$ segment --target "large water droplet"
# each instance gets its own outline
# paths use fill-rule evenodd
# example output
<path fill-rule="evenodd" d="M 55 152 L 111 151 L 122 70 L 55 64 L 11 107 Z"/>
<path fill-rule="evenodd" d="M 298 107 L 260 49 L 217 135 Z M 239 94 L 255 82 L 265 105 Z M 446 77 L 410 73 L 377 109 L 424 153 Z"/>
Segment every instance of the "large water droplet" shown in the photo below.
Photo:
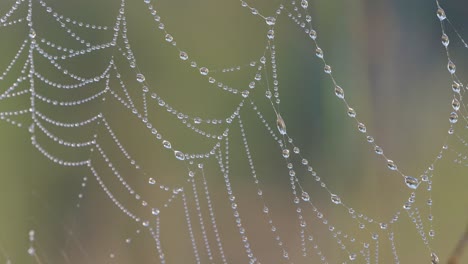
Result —
<path fill-rule="evenodd" d="M 451 123 L 453 124 L 457 123 L 458 119 L 458 116 L 456 112 L 452 112 L 449 117 L 450 124 Z"/>
<path fill-rule="evenodd" d="M 145 76 L 143 74 L 139 73 L 136 75 L 136 77 L 137 81 L 141 83 L 143 83 L 145 80 Z"/>
<path fill-rule="evenodd" d="M 282 154 L 284 158 L 289 158 L 290 154 L 290 153 L 289 149 L 283 149 Z"/>
<path fill-rule="evenodd" d="M 349 256 L 349 259 L 352 261 L 356 260 L 357 256 L 355 253 L 351 253 Z"/>
<path fill-rule="evenodd" d="M 269 25 L 271 26 L 275 25 L 276 21 L 277 20 L 273 17 L 267 17 L 265 20 L 268 26 Z"/>
<path fill-rule="evenodd" d="M 339 86 L 337 86 L 339 85 L 335 86 L 335 94 L 338 98 L 343 99 L 344 99 L 344 93 L 343 89 Z"/>
<path fill-rule="evenodd" d="M 324 72 L 328 74 L 331 74 L 332 70 L 330 65 L 325 65 L 324 68 Z"/>
<path fill-rule="evenodd" d="M 387 160 L 387 167 L 391 170 L 397 170 L 397 167 L 395 163 L 391 160 Z"/>
<path fill-rule="evenodd" d="M 202 67 L 199 69 L 200 73 L 200 74 L 204 75 L 208 75 L 209 71 L 208 68 L 204 67 Z"/>
<path fill-rule="evenodd" d="M 309 37 L 314 40 L 316 40 L 317 36 L 317 34 L 315 30 L 310 30 L 309 33 Z"/>
<path fill-rule="evenodd" d="M 443 9 L 439 7 L 437 11 L 437 15 L 441 22 L 442 21 L 446 19 L 446 15 L 444 10 Z"/>
<path fill-rule="evenodd" d="M 412 189 L 417 189 L 417 188 L 419 184 L 419 180 L 417 178 L 410 176 L 405 176 L 405 182 L 408 187 Z"/>
<path fill-rule="evenodd" d="M 367 130 L 365 125 L 363 123 L 359 123 L 358 126 L 358 130 L 363 133 L 366 133 Z"/>
<path fill-rule="evenodd" d="M 458 111 L 460 107 L 460 101 L 459 103 L 458 99 L 454 98 L 452 101 L 452 108 L 456 111 Z"/>
<path fill-rule="evenodd" d="M 356 111 L 352 108 L 348 108 L 348 111 L 347 112 L 348 116 L 353 118 L 356 117 Z"/>
<path fill-rule="evenodd" d="M 277 125 L 278 131 L 279 131 L 281 135 L 286 135 L 287 131 L 286 133 L 286 127 L 285 123 L 283 119 L 280 115 L 281 114 L 277 114 Z"/>
<path fill-rule="evenodd" d="M 171 143 L 169 141 L 165 140 L 163 142 L 163 146 L 168 149 L 172 148 L 171 147 Z"/>
<path fill-rule="evenodd" d="M 168 34 L 165 35 L 165 40 L 168 42 L 172 42 L 173 40 L 173 39 L 172 35 Z"/>
<path fill-rule="evenodd" d="M 433 251 L 431 254 L 431 263 L 434 264 L 439 264 L 439 262 L 440 262 L 438 257 Z"/>
<path fill-rule="evenodd" d="M 185 160 L 185 155 L 181 152 L 176 150 L 175 152 L 174 150 L 174 153 L 175 157 L 179 160 Z"/>
<path fill-rule="evenodd" d="M 455 74 L 456 70 L 456 65 L 450 60 L 449 59 L 447 66 L 448 71 L 452 74 Z"/>
<path fill-rule="evenodd" d="M 442 42 L 442 44 L 446 47 L 448 46 L 450 41 L 448 36 L 444 33 L 441 38 Z"/>
<path fill-rule="evenodd" d="M 316 50 L 316 56 L 319 58 L 323 58 L 324 56 L 323 52 L 321 48 L 317 47 Z"/>
<path fill-rule="evenodd" d="M 306 192 L 302 192 L 301 199 L 302 197 L 302 200 L 307 202 L 310 201 L 310 197 L 308 193 Z"/>
<path fill-rule="evenodd" d="M 305 9 L 308 7 L 308 1 L 306 0 L 302 0 L 301 3 L 301 7 Z"/>
<path fill-rule="evenodd" d="M 338 195 L 334 194 L 332 194 L 331 197 L 332 202 L 336 204 L 341 204 L 341 199 Z"/>
<path fill-rule="evenodd" d="M 180 59 L 185 60 L 189 59 L 188 58 L 188 54 L 186 52 L 182 51 L 180 51 L 179 55 Z"/>

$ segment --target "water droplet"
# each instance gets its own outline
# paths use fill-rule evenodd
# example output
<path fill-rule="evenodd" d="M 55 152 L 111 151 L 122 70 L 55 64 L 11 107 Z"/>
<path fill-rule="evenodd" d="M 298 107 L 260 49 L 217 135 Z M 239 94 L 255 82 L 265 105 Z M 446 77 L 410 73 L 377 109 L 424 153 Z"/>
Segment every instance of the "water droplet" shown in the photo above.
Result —
<path fill-rule="evenodd" d="M 362 123 L 358 123 L 358 130 L 363 133 L 366 133 L 367 130 L 365 125 Z"/>
<path fill-rule="evenodd" d="M 355 253 L 351 253 L 349 256 L 349 259 L 352 261 L 356 260 L 357 256 Z"/>
<path fill-rule="evenodd" d="M 309 33 L 309 37 L 314 40 L 316 40 L 317 36 L 317 34 L 315 30 L 310 30 Z"/>
<path fill-rule="evenodd" d="M 137 81 L 141 83 L 143 83 L 145 80 L 145 76 L 143 74 L 139 73 L 136 75 L 136 77 Z"/>
<path fill-rule="evenodd" d="M 308 1 L 306 0 L 302 0 L 301 3 L 301 7 L 305 9 L 308 7 Z"/>
<path fill-rule="evenodd" d="M 156 182 L 154 178 L 149 178 L 148 182 L 150 183 L 148 184 L 154 185 Z"/>
<path fill-rule="evenodd" d="M 244 90 L 242 93 L 242 97 L 247 98 L 249 95 L 249 91 L 248 90 Z"/>
<path fill-rule="evenodd" d="M 163 141 L 163 146 L 168 149 L 170 149 L 172 147 L 170 142 L 166 140 Z"/>
<path fill-rule="evenodd" d="M 331 74 L 332 70 L 330 65 L 325 65 L 324 68 L 324 72 L 328 74 Z"/>
<path fill-rule="evenodd" d="M 442 42 L 442 44 L 446 47 L 448 46 L 450 41 L 448 36 L 444 33 L 441 38 Z"/>
<path fill-rule="evenodd" d="M 410 202 L 406 202 L 403 206 L 404 209 L 407 210 L 411 209 L 411 203 Z"/>
<path fill-rule="evenodd" d="M 206 67 L 201 67 L 199 70 L 201 75 L 208 75 L 209 71 Z"/>
<path fill-rule="evenodd" d="M 457 123 L 458 120 L 458 116 L 456 112 L 452 112 L 450 115 L 449 119 L 450 123 L 454 124 Z"/>
<path fill-rule="evenodd" d="M 383 229 L 387 229 L 388 225 L 385 223 L 380 223 L 380 228 Z"/>
<path fill-rule="evenodd" d="M 348 108 L 348 111 L 347 112 L 348 116 L 353 118 L 356 117 L 356 111 L 352 108 Z"/>
<path fill-rule="evenodd" d="M 272 92 L 269 90 L 268 89 L 265 93 L 265 95 L 269 100 L 272 96 Z"/>
<path fill-rule="evenodd" d="M 439 262 L 440 262 L 438 257 L 433 251 L 431 254 L 431 263 L 434 264 L 439 264 Z"/>
<path fill-rule="evenodd" d="M 339 86 L 335 86 L 335 94 L 338 98 L 343 99 L 344 99 L 344 93 L 343 89 Z"/>
<path fill-rule="evenodd" d="M 174 153 L 175 157 L 179 160 L 185 160 L 185 155 L 181 152 L 176 150 L 175 152 L 174 150 Z"/>
<path fill-rule="evenodd" d="M 289 149 L 283 149 L 282 154 L 284 158 L 289 158 L 290 154 L 290 153 Z"/>
<path fill-rule="evenodd" d="M 419 180 L 417 178 L 410 176 L 405 176 L 405 182 L 408 187 L 412 189 L 417 189 L 417 188 L 419 184 Z"/>
<path fill-rule="evenodd" d="M 34 29 L 30 29 L 29 36 L 29 37 L 34 39 L 36 37 L 36 33 Z"/>
<path fill-rule="evenodd" d="M 319 58 L 323 58 L 324 56 L 323 52 L 321 48 L 317 47 L 316 50 L 316 56 Z"/>
<path fill-rule="evenodd" d="M 308 193 L 306 192 L 302 192 L 302 193 L 301 197 L 303 201 L 307 202 L 310 201 L 310 197 Z"/>
<path fill-rule="evenodd" d="M 456 111 L 458 111 L 460 107 L 460 101 L 459 103 L 458 99 L 454 98 L 452 101 L 452 108 Z"/>
<path fill-rule="evenodd" d="M 280 115 L 281 114 L 277 114 L 277 125 L 278 131 L 279 131 L 281 135 L 286 135 L 287 131 L 286 133 L 286 127 L 285 123 L 283 119 Z"/>
<path fill-rule="evenodd" d="M 266 20 L 267 25 L 271 26 L 275 25 L 276 21 L 277 20 L 273 17 L 268 17 L 264 20 Z"/>
<path fill-rule="evenodd" d="M 457 82 L 453 82 L 452 85 L 452 90 L 457 93 L 460 93 L 461 85 Z"/>
<path fill-rule="evenodd" d="M 155 208 L 152 209 L 152 214 L 155 215 L 159 215 L 160 211 L 159 209 Z"/>
<path fill-rule="evenodd" d="M 449 59 L 447 66 L 448 71 L 452 74 L 455 74 L 456 70 L 456 65 L 450 60 Z"/>
<path fill-rule="evenodd" d="M 383 153 L 383 149 L 381 148 L 382 147 L 376 146 L 374 148 L 375 153 L 379 155 L 382 155 Z"/>
<path fill-rule="evenodd" d="M 189 59 L 188 58 L 188 54 L 186 52 L 182 51 L 180 51 L 179 55 L 180 59 L 185 60 Z"/>
<path fill-rule="evenodd" d="M 397 170 L 397 167 L 395 163 L 391 160 L 387 160 L 387 167 L 391 170 Z"/>
<path fill-rule="evenodd" d="M 199 117 L 195 117 L 194 119 L 194 123 L 196 124 L 200 124 L 202 121 L 203 120 Z"/>
<path fill-rule="evenodd" d="M 274 31 L 275 30 L 271 29 L 267 32 L 267 35 L 268 39 L 274 39 L 275 35 L 274 36 Z"/>
<path fill-rule="evenodd" d="M 429 236 L 432 237 L 436 236 L 435 235 L 435 231 L 434 230 L 430 230 L 429 232 Z"/>
<path fill-rule="evenodd" d="M 444 10 L 443 9 L 439 7 L 437 11 L 437 15 L 441 22 L 442 21 L 446 19 L 446 15 Z"/>
<path fill-rule="evenodd" d="M 168 42 L 172 42 L 173 40 L 173 39 L 172 35 L 168 34 L 165 35 L 165 40 Z"/>
<path fill-rule="evenodd" d="M 341 198 L 335 194 L 332 194 L 331 197 L 332 202 L 336 204 L 341 204 Z"/>

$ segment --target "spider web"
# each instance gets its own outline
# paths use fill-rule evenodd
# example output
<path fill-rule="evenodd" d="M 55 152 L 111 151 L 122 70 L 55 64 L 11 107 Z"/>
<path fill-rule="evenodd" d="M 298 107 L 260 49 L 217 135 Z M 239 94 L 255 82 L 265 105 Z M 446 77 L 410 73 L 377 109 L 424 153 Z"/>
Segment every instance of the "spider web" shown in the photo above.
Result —
<path fill-rule="evenodd" d="M 438 142 L 439 148 L 426 166 L 415 174 L 410 174 L 372 133 L 359 106 L 337 76 L 320 41 L 321 35 L 309 2 L 305 0 L 255 4 L 242 1 L 225 4 L 227 8 L 237 8 L 246 15 L 243 25 L 252 25 L 258 31 L 242 43 L 229 37 L 216 41 L 236 42 L 250 59 L 232 66 L 214 67 L 216 59 L 203 56 L 203 38 L 214 33 L 207 31 L 195 37 L 190 29 L 171 30 L 176 26 L 167 3 L 152 1 L 103 3 L 112 18 L 104 23 L 90 22 L 78 15 L 86 11 L 105 21 L 99 12 L 70 2 L 71 13 L 62 12 L 59 4 L 41 0 L 17 0 L 2 9 L 0 34 L 24 34 L 20 42 L 11 44 L 17 52 L 3 52 L 9 61 L 1 74 L 0 119 L 27 132 L 30 145 L 44 157 L 39 163 L 52 167 L 62 179 L 43 180 L 33 175 L 27 179 L 43 192 L 27 191 L 25 203 L 33 203 L 20 224 L 25 235 L 1 235 L 1 253 L 6 263 L 131 263 L 139 262 L 188 263 L 363 263 L 423 261 L 439 263 L 438 249 L 432 245 L 437 232 L 434 222 L 432 188 L 443 159 L 455 159 L 455 164 L 467 166 L 465 130 L 467 123 L 467 110 L 463 100 L 466 84 L 458 77 L 456 65 L 449 48 L 452 40 L 467 46 L 461 35 L 451 23 L 437 0 L 434 5 L 440 22 L 451 86 L 448 134 Z M 348 194 L 342 194 L 338 180 L 320 171 L 322 158 L 312 159 L 308 147 L 303 147 L 293 136 L 302 125 L 294 125 L 285 105 L 290 92 L 283 84 L 279 57 L 284 46 L 279 34 L 285 24 L 293 24 L 310 51 L 303 60 L 312 61 L 330 88 L 323 93 L 335 94 L 333 107 L 344 109 L 336 112 L 346 117 L 346 134 L 353 134 L 352 141 L 363 142 L 377 168 L 373 176 L 382 180 L 395 194 L 380 198 L 389 207 L 380 215 L 380 206 L 376 210 L 360 205 Z M 207 6 L 191 6 L 180 10 L 185 22 L 197 25 L 195 13 Z M 57 188 L 64 191 L 64 201 L 47 192 Z M 417 241 L 408 254 L 405 239 Z M 357 155 L 347 150 L 346 155 Z"/>

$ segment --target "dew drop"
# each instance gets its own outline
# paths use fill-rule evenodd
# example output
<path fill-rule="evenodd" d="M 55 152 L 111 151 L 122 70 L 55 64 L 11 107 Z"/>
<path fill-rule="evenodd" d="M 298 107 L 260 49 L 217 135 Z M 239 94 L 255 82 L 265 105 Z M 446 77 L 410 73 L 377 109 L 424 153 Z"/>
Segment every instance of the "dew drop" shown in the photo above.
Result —
<path fill-rule="evenodd" d="M 285 123 L 283 119 L 280 115 L 281 114 L 277 114 L 277 125 L 278 131 L 279 131 L 281 135 L 286 135 L 287 131 L 286 133 L 286 127 Z"/>
<path fill-rule="evenodd" d="M 170 149 L 172 147 L 170 142 L 166 140 L 163 141 L 163 146 L 168 149 Z"/>
<path fill-rule="evenodd" d="M 387 167 L 391 170 L 397 170 L 397 167 L 395 163 L 391 160 L 387 160 Z"/>
<path fill-rule="evenodd" d="M 447 65 L 447 67 L 448 71 L 452 74 L 455 74 L 456 70 L 456 66 L 450 59 Z"/>
<path fill-rule="evenodd" d="M 308 1 L 306 0 L 302 0 L 301 3 L 301 7 L 305 9 L 308 7 Z"/>
<path fill-rule="evenodd" d="M 431 263 L 434 264 L 439 264 L 440 261 L 439 260 L 438 255 L 437 257 L 436 253 L 432 252 L 431 255 Z"/>
<path fill-rule="evenodd" d="M 267 32 L 267 36 L 269 40 L 274 39 L 275 35 L 274 36 L 274 31 L 275 30 L 271 29 Z"/>
<path fill-rule="evenodd" d="M 150 183 L 148 184 L 154 185 L 156 182 L 154 178 L 149 178 L 148 182 Z"/>
<path fill-rule="evenodd" d="M 188 59 L 188 54 L 185 52 L 184 51 L 180 51 L 179 55 L 180 59 L 184 60 L 184 61 Z"/>
<path fill-rule="evenodd" d="M 385 223 L 380 223 L 380 228 L 384 230 L 387 229 L 388 225 Z"/>
<path fill-rule="evenodd" d="M 341 204 L 341 198 L 335 194 L 332 194 L 331 197 L 332 202 L 336 204 Z"/>
<path fill-rule="evenodd" d="M 352 108 L 348 108 L 348 111 L 347 112 L 348 116 L 353 118 L 356 117 L 356 111 Z"/>
<path fill-rule="evenodd" d="M 306 192 L 302 192 L 302 193 L 301 197 L 303 201 L 307 202 L 310 201 L 310 197 L 308 193 Z"/>
<path fill-rule="evenodd" d="M 442 44 L 446 47 L 449 45 L 450 41 L 448 36 L 444 33 L 441 38 L 442 42 Z"/>
<path fill-rule="evenodd" d="M 244 90 L 242 93 L 242 97 L 247 98 L 249 95 L 249 91 L 248 90 Z"/>
<path fill-rule="evenodd" d="M 452 90 L 457 93 L 460 93 L 461 85 L 457 82 L 453 82 L 452 85 Z"/>
<path fill-rule="evenodd" d="M 174 153 L 175 157 L 179 160 L 185 160 L 185 155 L 180 151 L 176 151 L 178 150 L 174 151 Z"/>
<path fill-rule="evenodd" d="M 338 98 L 343 99 L 344 99 L 344 93 L 343 89 L 339 86 L 335 86 L 335 94 Z"/>
<path fill-rule="evenodd" d="M 358 123 L 358 130 L 363 133 L 366 133 L 367 130 L 365 125 L 362 123 Z"/>
<path fill-rule="evenodd" d="M 349 256 L 349 259 L 352 261 L 356 260 L 357 256 L 355 253 L 351 253 Z"/>
<path fill-rule="evenodd" d="M 172 42 L 173 40 L 173 39 L 172 35 L 168 34 L 165 35 L 165 40 L 168 42 Z"/>
<path fill-rule="evenodd" d="M 458 116 L 456 112 L 452 112 L 449 117 L 450 124 L 451 123 L 453 124 L 457 123 L 458 119 Z"/>
<path fill-rule="evenodd" d="M 141 83 L 143 83 L 145 80 L 145 76 L 143 74 L 139 73 L 136 75 L 136 77 L 137 81 Z"/>
<path fill-rule="evenodd" d="M 419 185 L 419 180 L 417 178 L 410 176 L 405 176 L 405 182 L 408 187 L 412 189 L 417 189 L 417 188 Z"/>
<path fill-rule="evenodd" d="M 267 17 L 265 20 L 267 24 L 267 25 L 271 26 L 275 25 L 276 21 L 277 20 L 273 17 Z"/>
<path fill-rule="evenodd" d="M 383 153 L 383 149 L 379 146 L 375 146 L 374 149 L 375 153 L 379 155 L 382 155 Z"/>
<path fill-rule="evenodd" d="M 324 72 L 328 74 L 331 74 L 332 70 L 330 65 L 325 65 L 324 68 Z"/>
<path fill-rule="evenodd" d="M 458 111 L 460 108 L 460 101 L 459 103 L 458 99 L 454 98 L 452 101 L 452 108 L 456 111 Z"/>
<path fill-rule="evenodd" d="M 309 37 L 314 40 L 316 40 L 317 36 L 317 34 L 315 30 L 310 30 L 309 33 Z"/>
<path fill-rule="evenodd" d="M 317 47 L 316 49 L 316 53 L 315 53 L 318 58 L 322 58 L 324 57 L 323 50 L 321 48 Z"/>
<path fill-rule="evenodd" d="M 284 158 L 289 158 L 290 154 L 290 153 L 289 149 L 283 149 L 282 154 Z"/>
<path fill-rule="evenodd" d="M 199 70 L 201 75 L 206 75 L 204 76 L 208 75 L 209 71 L 208 68 L 204 67 L 201 67 Z"/>
<path fill-rule="evenodd" d="M 442 21 L 446 19 L 446 15 L 444 10 L 443 9 L 439 7 L 437 11 L 437 15 L 441 22 Z"/>
<path fill-rule="evenodd" d="M 29 36 L 30 38 L 34 39 L 36 37 L 36 33 L 34 29 L 30 29 Z"/>
<path fill-rule="evenodd" d="M 160 211 L 160 210 L 156 208 L 152 208 L 152 214 L 156 216 L 157 215 L 159 215 Z"/>

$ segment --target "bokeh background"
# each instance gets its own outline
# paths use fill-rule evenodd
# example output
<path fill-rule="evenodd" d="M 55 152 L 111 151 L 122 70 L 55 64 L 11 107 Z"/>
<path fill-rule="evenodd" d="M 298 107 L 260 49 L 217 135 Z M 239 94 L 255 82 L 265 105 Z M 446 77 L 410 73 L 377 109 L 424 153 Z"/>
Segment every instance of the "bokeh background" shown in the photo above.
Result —
<path fill-rule="evenodd" d="M 441 32 L 434 1 L 375 0 L 337 1 L 310 0 L 309 7 L 320 44 L 338 82 L 345 89 L 346 97 L 377 141 L 406 174 L 419 176 L 437 155 L 447 134 L 452 94 L 450 76 L 446 69 L 446 55 L 440 41 Z M 33 147 L 26 127 L 32 120 L 22 119 L 26 126 L 20 129 L 4 122 L 0 124 L 0 229 L 1 261 L 11 258 L 14 263 L 132 263 L 154 263 L 158 259 L 154 242 L 141 226 L 125 217 L 101 190 L 87 168 L 65 168 L 51 162 Z M 331 82 L 323 72 L 323 64 L 315 57 L 313 42 L 284 14 L 278 18 L 275 32 L 282 117 L 286 120 L 289 134 L 330 188 L 355 209 L 377 219 L 390 219 L 410 195 L 397 175 L 388 171 L 349 119 L 341 102 L 334 96 Z M 188 52 L 191 57 L 210 69 L 220 69 L 236 65 L 245 65 L 261 56 L 265 47 L 267 27 L 264 20 L 252 15 L 236 1 L 165 1 L 153 2 L 167 29 L 177 40 L 178 47 Z M 166 42 L 142 0 L 126 2 L 126 14 L 129 39 L 141 72 L 145 75 L 151 89 L 180 111 L 209 118 L 222 118 L 231 113 L 241 99 L 211 85 L 194 70 L 178 59 L 178 52 Z M 187 177 L 186 168 L 174 160 L 127 109 L 108 96 L 106 100 L 68 109 L 38 103 L 38 109 L 58 120 L 77 121 L 102 111 L 124 145 L 141 165 L 146 175 L 132 169 L 108 135 L 98 139 L 121 173 L 150 204 L 161 206 L 167 195 L 147 183 L 147 176 L 155 177 L 168 184 L 182 185 Z M 297 220 L 292 201 L 286 168 L 277 146 L 252 111 L 247 109 L 241 113 L 257 171 L 273 216 L 297 264 L 301 262 Z M 468 151 L 458 140 L 450 139 L 450 149 L 435 171 L 433 192 L 436 239 L 431 240 L 431 246 L 444 262 L 454 248 L 468 221 L 468 174 L 465 166 L 453 162 L 459 152 L 464 156 Z M 231 180 L 252 246 L 263 263 L 282 263 L 258 204 L 238 129 L 235 125 L 231 132 Z M 206 163 L 206 173 L 226 254 L 230 263 L 247 263 L 227 200 L 222 176 L 212 159 Z M 163 245 L 168 263 L 195 263 L 180 199 L 161 214 Z M 92 24 L 113 26 L 120 5 L 116 0 L 84 1 L 45 1 L 59 13 Z M 192 132 L 175 121 L 173 116 L 152 104 L 149 117 L 158 127 L 158 131 L 171 138 L 172 143 L 188 152 L 206 152 L 214 142 Z M 393 228 L 401 263 L 429 263 L 429 255 L 408 217 L 402 215 L 400 223 Z M 311 178 L 302 173 L 300 177 L 314 202 L 336 226 L 355 235 L 358 241 L 369 241 L 369 235 L 360 233 L 347 214 L 330 203 L 329 197 Z M 64 47 L 82 49 L 37 2 L 33 1 L 33 22 L 39 39 L 45 38 Z M 0 29 L 0 69 L 4 69 L 29 33 L 25 23 Z M 118 52 L 104 50 L 66 62 L 67 69 L 83 76 L 93 76 L 102 71 L 111 56 Z M 124 204 L 143 215 L 134 199 L 127 194 L 98 155 L 95 165 L 106 184 Z M 316 242 L 331 264 L 345 259 L 323 224 L 312 225 Z M 467 2 L 461 1 L 443 1 L 446 12 L 462 36 L 468 36 Z M 51 98 L 70 100 L 84 97 L 102 88 L 102 82 L 84 90 L 64 92 L 38 82 L 37 89 Z M 449 27 L 452 53 L 461 80 L 466 80 L 467 51 Z M 245 87 L 254 75 L 251 67 L 232 73 L 216 72 L 212 75 L 233 87 Z M 89 152 L 64 148 L 39 135 L 37 140 L 51 153 L 65 159 L 82 159 Z M 126 61 L 121 58 L 116 61 L 132 95 L 138 97 L 141 86 L 135 80 L 134 69 L 124 67 Z M 71 81 L 37 55 L 36 68 L 50 79 L 66 83 Z M 113 33 L 73 28 L 91 43 L 108 43 Z M 0 100 L 0 112 L 29 108 L 29 97 Z M 263 86 L 251 94 L 271 124 L 275 126 L 275 118 L 263 94 Z M 94 134 L 92 129 L 79 130 L 53 130 L 62 138 L 78 141 Z M 263 15 L 273 14 L 281 1 L 256 0 L 251 2 Z M 380 247 L 380 263 L 392 263 L 392 257 L 388 241 L 383 236 Z M 36 230 L 35 245 L 40 260 L 28 256 L 28 231 Z M 20 67 L 15 66 L 10 77 L 0 83 L 1 92 L 17 77 Z M 0 15 L 15 1 L 1 0 Z M 456 132 L 466 138 L 465 124 L 459 124 Z M 87 188 L 80 188 L 84 176 L 89 178 Z M 308 263 L 318 263 L 318 257 L 312 253 Z M 191 207 L 192 220 L 196 223 L 196 211 Z M 17 17 L 27 13 L 24 4 Z M 222 129 L 206 126 L 215 134 Z M 201 250 L 204 243 L 200 238 L 198 245 Z M 202 263 L 209 263 L 202 253 Z M 467 255 L 460 263 L 468 263 Z"/>

